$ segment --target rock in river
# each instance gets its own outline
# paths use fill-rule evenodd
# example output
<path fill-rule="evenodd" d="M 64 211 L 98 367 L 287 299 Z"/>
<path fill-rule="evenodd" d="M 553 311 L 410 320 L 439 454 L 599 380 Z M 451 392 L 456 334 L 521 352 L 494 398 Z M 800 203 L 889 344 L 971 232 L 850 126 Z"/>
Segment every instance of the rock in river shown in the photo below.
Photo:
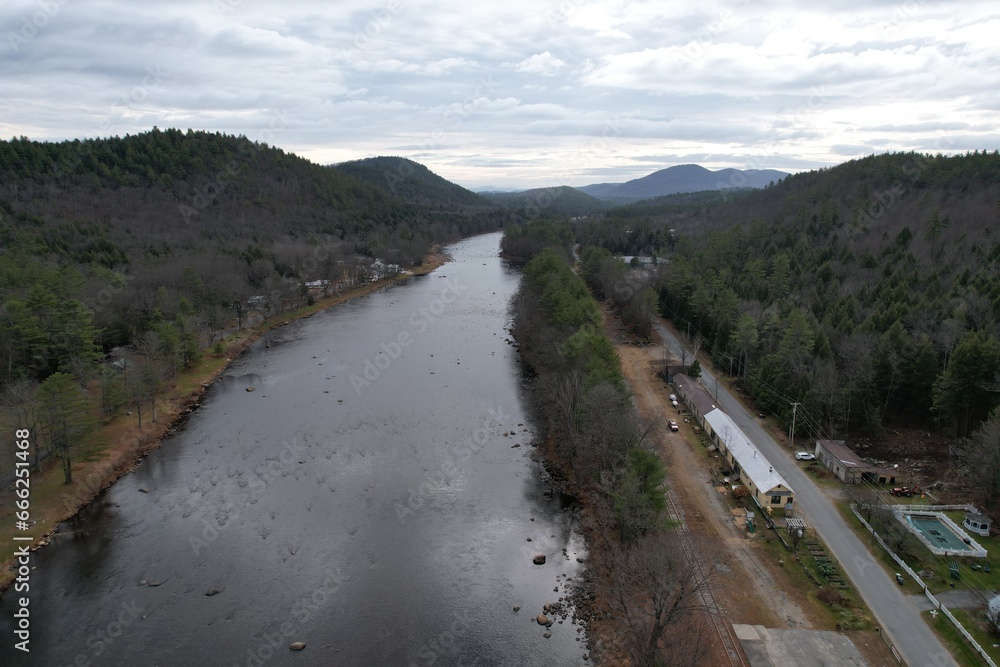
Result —
<path fill-rule="evenodd" d="M 302 642 L 295 642 L 289 645 L 289 649 L 293 651 L 299 651 L 303 650 L 306 646 L 306 644 Z"/>
<path fill-rule="evenodd" d="M 546 563 L 546 556 L 543 554 L 536 554 L 533 559 L 533 563 L 537 565 L 541 565 Z"/>
<path fill-rule="evenodd" d="M 548 626 L 550 622 L 548 618 L 543 614 L 539 614 L 536 618 L 537 624 L 544 626 Z"/>

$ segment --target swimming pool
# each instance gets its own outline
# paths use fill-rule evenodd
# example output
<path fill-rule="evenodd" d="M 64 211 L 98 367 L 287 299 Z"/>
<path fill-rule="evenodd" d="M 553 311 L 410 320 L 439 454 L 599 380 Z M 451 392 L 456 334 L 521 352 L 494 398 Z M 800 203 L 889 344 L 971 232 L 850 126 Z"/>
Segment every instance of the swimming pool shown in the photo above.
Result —
<path fill-rule="evenodd" d="M 898 515 L 899 520 L 921 539 L 924 544 L 934 553 L 938 555 L 945 555 L 979 557 L 986 557 L 987 552 L 946 515 L 937 512 L 925 513 L 904 512 Z"/>

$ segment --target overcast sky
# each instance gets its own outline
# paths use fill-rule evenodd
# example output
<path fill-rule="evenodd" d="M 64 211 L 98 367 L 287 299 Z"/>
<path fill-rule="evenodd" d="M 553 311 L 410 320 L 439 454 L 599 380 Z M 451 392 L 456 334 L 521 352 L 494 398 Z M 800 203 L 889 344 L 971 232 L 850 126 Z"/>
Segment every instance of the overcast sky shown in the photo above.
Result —
<path fill-rule="evenodd" d="M 244 134 L 324 164 L 377 155 L 404 155 L 467 187 L 527 187 L 627 180 L 675 164 L 802 171 L 884 151 L 911 150 L 948 153 L 1000 148 L 1000 3 L 912 0 L 893 2 L 843 0 L 826 10 L 799 1 L 593 2 L 582 0 L 499 0 L 481 4 L 444 0 L 354 0 L 325 3 L 290 0 L 178 0 L 156 3 L 73 0 L 4 1 L 0 10 L 0 136 L 52 140 L 143 132 L 156 125 Z"/>

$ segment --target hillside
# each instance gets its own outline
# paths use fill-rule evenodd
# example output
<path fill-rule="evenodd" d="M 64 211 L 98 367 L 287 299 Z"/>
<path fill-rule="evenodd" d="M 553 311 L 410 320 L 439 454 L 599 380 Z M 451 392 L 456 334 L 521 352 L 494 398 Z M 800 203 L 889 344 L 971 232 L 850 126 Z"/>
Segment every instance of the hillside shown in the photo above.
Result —
<path fill-rule="evenodd" d="M 742 378 L 762 408 L 790 417 L 792 402 L 801 403 L 797 428 L 802 435 L 842 436 L 877 431 L 889 424 L 911 425 L 961 438 L 973 432 L 1000 400 L 1000 240 L 1000 153 L 976 153 L 950 157 L 902 153 L 872 156 L 823 170 L 793 175 L 774 186 L 700 202 L 663 201 L 655 205 L 624 207 L 575 224 L 580 241 L 631 254 L 659 253 L 669 259 L 657 283 L 663 313 L 699 333 L 718 364 Z"/>
<path fill-rule="evenodd" d="M 787 173 L 774 170 L 750 170 L 726 169 L 712 171 L 695 164 L 688 164 L 666 168 L 643 177 L 619 184 L 611 183 L 594 184 L 577 188 L 581 191 L 599 199 L 619 203 L 626 203 L 680 193 L 747 188 L 763 188 L 786 177 Z"/>
<path fill-rule="evenodd" d="M 540 188 L 517 192 L 486 193 L 482 195 L 496 204 L 505 208 L 521 212 L 528 216 L 546 215 L 563 216 L 580 216 L 606 209 L 608 205 L 594 197 L 568 186 L 560 186 L 549 188 Z"/>
<path fill-rule="evenodd" d="M 406 158 L 381 156 L 342 163 L 332 166 L 334 170 L 349 174 L 360 180 L 385 189 L 394 195 L 412 204 L 437 208 L 453 209 L 458 208 L 494 208 L 487 199 L 435 174 L 425 166 Z"/>
<path fill-rule="evenodd" d="M 188 342 L 168 345 L 172 364 L 179 364 L 226 328 L 242 324 L 251 311 L 276 313 L 306 301 L 305 281 L 327 280 L 332 289 L 368 280 L 374 258 L 402 267 L 420 262 L 432 243 L 499 227 L 505 214 L 478 197 L 412 163 L 412 177 L 393 193 L 389 187 L 240 137 L 200 132 L 158 129 L 138 135 L 95 140 L 42 143 L 22 138 L 0 142 L 0 284 L 5 305 L 0 313 L 0 387 L 19 378 L 38 382 L 57 370 L 70 370 L 82 378 L 90 374 L 90 362 L 114 347 L 139 344 L 151 335 L 159 341 L 180 337 Z M 71 341 L 61 330 L 76 331 Z"/>

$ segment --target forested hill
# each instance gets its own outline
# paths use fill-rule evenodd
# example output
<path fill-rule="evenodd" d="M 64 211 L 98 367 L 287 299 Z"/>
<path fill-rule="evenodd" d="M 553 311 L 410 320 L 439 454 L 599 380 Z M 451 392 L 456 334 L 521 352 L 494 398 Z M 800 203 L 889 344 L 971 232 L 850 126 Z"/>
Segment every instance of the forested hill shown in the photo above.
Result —
<path fill-rule="evenodd" d="M 506 208 L 523 212 L 527 217 L 550 216 L 581 216 L 608 208 L 607 204 L 589 195 L 569 186 L 557 186 L 546 188 L 539 188 L 516 192 L 493 192 L 483 195 L 488 199 Z"/>
<path fill-rule="evenodd" d="M 150 331 L 163 340 L 186 335 L 188 347 L 211 340 L 220 330 L 242 323 L 249 308 L 272 313 L 304 301 L 307 281 L 327 280 L 332 288 L 369 279 L 371 272 L 409 266 L 422 260 L 431 243 L 499 227 L 507 214 L 495 207 L 457 207 L 443 185 L 429 186 L 425 196 L 397 196 L 390 188 L 241 137 L 155 128 L 151 132 L 118 138 L 48 143 L 17 139 L 0 142 L 0 286 L 4 304 L 0 314 L 0 386 L 22 377 L 40 381 L 56 370 L 72 370 L 83 380 L 87 364 L 112 347 L 139 343 Z"/>
<path fill-rule="evenodd" d="M 741 193 L 718 202 L 670 202 L 611 211 L 602 221 L 588 220 L 577 224 L 580 241 L 634 254 L 658 253 L 669 258 L 660 278 L 660 303 L 665 313 L 699 331 L 720 367 L 742 375 L 762 406 L 790 416 L 792 402 L 801 401 L 798 428 L 830 437 L 891 423 L 913 423 L 965 436 L 977 428 L 1000 398 L 1000 153 L 976 153 L 950 157 L 900 153 L 868 157 L 825 170 L 794 175 L 764 190 Z"/>
<path fill-rule="evenodd" d="M 381 156 L 342 163 L 332 166 L 333 169 L 349 174 L 361 180 L 385 189 L 411 203 L 438 208 L 486 209 L 491 210 L 496 208 L 487 199 L 435 174 L 425 166 L 406 158 Z"/>

